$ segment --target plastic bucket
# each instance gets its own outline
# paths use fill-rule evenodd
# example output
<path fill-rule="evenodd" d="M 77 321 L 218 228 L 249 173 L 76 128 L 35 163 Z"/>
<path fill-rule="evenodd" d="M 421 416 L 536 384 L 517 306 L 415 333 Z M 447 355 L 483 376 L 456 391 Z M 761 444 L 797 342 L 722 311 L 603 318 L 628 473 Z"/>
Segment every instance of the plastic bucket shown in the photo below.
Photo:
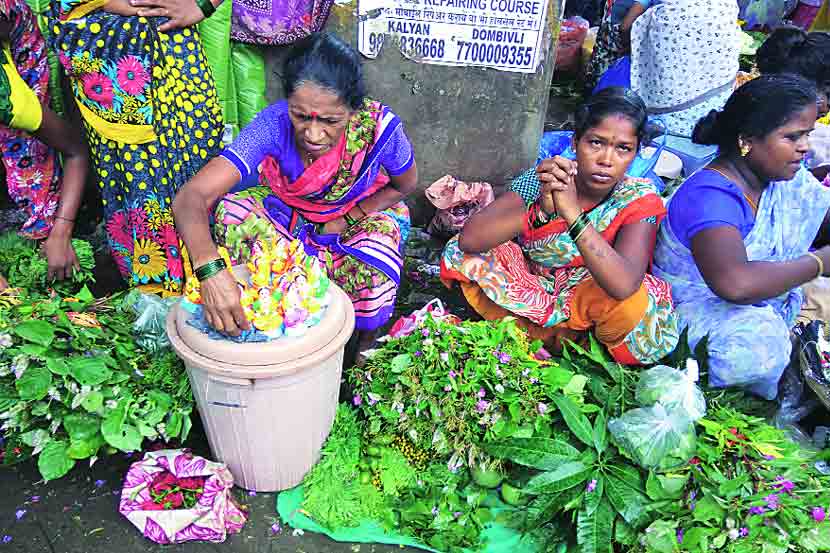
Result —
<path fill-rule="evenodd" d="M 295 487 L 318 460 L 322 446 L 330 431 L 338 403 L 344 348 L 354 329 L 354 309 L 348 296 L 332 283 L 330 287 L 332 300 L 319 324 L 307 330 L 306 335 L 296 338 L 286 337 L 263 343 L 240 343 L 211 339 L 186 323 L 189 313 L 178 304 L 170 311 L 167 320 L 167 330 L 173 349 L 184 362 L 213 456 L 228 466 L 238 486 L 249 490 L 272 492 Z"/>

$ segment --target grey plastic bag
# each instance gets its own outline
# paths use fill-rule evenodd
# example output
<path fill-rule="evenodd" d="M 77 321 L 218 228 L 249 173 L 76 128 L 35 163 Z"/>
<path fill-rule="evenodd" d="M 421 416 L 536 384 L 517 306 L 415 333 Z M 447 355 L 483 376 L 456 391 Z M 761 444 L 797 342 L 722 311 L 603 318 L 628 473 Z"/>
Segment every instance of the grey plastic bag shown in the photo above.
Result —
<path fill-rule="evenodd" d="M 133 333 L 137 344 L 146 351 L 154 353 L 170 347 L 170 342 L 166 330 L 166 319 L 170 309 L 181 298 L 175 297 L 163 299 L 156 295 L 142 293 L 138 290 L 133 290 L 127 296 L 123 302 L 136 314 L 137 318 L 133 324 Z"/>

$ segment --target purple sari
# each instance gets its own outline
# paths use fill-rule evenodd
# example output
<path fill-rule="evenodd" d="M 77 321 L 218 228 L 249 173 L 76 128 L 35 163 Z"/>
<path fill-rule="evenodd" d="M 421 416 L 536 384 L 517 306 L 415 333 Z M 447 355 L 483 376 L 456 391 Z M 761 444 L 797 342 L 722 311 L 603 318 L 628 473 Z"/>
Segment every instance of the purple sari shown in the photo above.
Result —
<path fill-rule="evenodd" d="M 330 12 L 334 0 L 233 0 L 231 39 L 242 42 L 263 45 L 283 45 L 290 44 L 322 29 Z"/>

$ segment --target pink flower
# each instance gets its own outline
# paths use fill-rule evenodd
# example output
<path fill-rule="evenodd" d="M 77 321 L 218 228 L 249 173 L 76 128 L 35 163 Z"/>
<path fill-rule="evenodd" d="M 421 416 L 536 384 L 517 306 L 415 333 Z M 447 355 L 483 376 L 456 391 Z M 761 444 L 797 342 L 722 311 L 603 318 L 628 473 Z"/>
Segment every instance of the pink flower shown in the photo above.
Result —
<path fill-rule="evenodd" d="M 483 398 L 486 396 L 486 392 L 483 388 L 479 388 L 481 389 L 477 392 L 477 397 L 482 398 Z"/>
<path fill-rule="evenodd" d="M 537 410 L 540 415 L 541 415 L 545 414 L 548 409 L 548 407 L 545 403 L 541 402 L 539 402 L 537 406 Z"/>
<path fill-rule="evenodd" d="M 173 509 L 177 509 L 183 506 L 184 500 L 184 494 L 180 491 L 168 495 L 164 498 L 163 503 L 166 508 Z"/>
<path fill-rule="evenodd" d="M 150 485 L 151 492 L 158 494 L 171 490 L 176 483 L 176 478 L 171 472 L 164 471 L 157 474 Z"/>
<path fill-rule="evenodd" d="M 787 494 L 791 494 L 795 486 L 793 482 L 785 479 L 781 476 L 777 476 L 774 483 L 773 483 L 772 487 L 780 491 L 786 492 Z"/>
<path fill-rule="evenodd" d="M 113 100 L 114 96 L 112 82 L 106 76 L 99 72 L 86 74 L 81 78 L 85 95 L 91 100 L 100 104 L 106 108 L 111 108 L 113 104 Z"/>
<path fill-rule="evenodd" d="M 67 74 L 72 75 L 73 73 L 73 69 L 71 60 L 65 53 L 61 51 L 58 56 L 61 64 L 64 68 Z"/>
<path fill-rule="evenodd" d="M 117 76 L 118 82 L 121 87 L 127 94 L 136 95 L 141 93 L 150 80 L 149 75 L 139 59 L 134 56 L 128 56 L 119 61 L 117 68 Z"/>
<path fill-rule="evenodd" d="M 115 212 L 107 223 L 106 227 L 110 240 L 120 245 L 129 250 L 133 245 L 133 239 L 128 227 L 128 222 L 126 214 L 122 211 Z"/>
<path fill-rule="evenodd" d="M 598 480 L 594 479 L 588 483 L 586 487 L 586 491 L 590 493 L 595 491 L 597 485 L 597 481 Z"/>
<path fill-rule="evenodd" d="M 204 488 L 206 477 L 188 477 L 184 478 L 180 478 L 177 483 L 178 486 L 183 489 L 196 491 Z"/>
<path fill-rule="evenodd" d="M 182 279 L 184 276 L 184 272 L 179 245 L 178 237 L 172 225 L 164 225 L 159 232 L 161 242 L 164 246 L 167 258 L 167 266 L 170 277 L 174 279 Z"/>
<path fill-rule="evenodd" d="M 362 398 L 359 394 L 355 394 L 353 398 L 353 404 L 356 406 L 360 406 L 362 403 Z"/>
<path fill-rule="evenodd" d="M 160 504 L 156 503 L 151 500 L 147 500 L 141 504 L 141 510 L 149 511 L 164 510 L 164 507 Z"/>
<path fill-rule="evenodd" d="M 771 510 L 775 510 L 780 507 L 779 500 L 779 496 L 774 493 L 764 497 L 764 501 L 766 502 L 766 506 Z"/>
<path fill-rule="evenodd" d="M 820 522 L 824 521 L 826 517 L 826 513 L 823 507 L 814 507 L 811 512 L 813 518 L 816 522 Z"/>
<path fill-rule="evenodd" d="M 486 411 L 490 404 L 491 403 L 487 401 L 482 399 L 477 402 L 476 407 L 476 408 L 479 413 L 483 413 Z"/>
<path fill-rule="evenodd" d="M 148 238 L 150 234 L 147 222 L 148 220 L 147 214 L 143 208 L 130 208 L 127 213 L 130 228 L 135 232 L 136 237 L 141 238 Z"/>

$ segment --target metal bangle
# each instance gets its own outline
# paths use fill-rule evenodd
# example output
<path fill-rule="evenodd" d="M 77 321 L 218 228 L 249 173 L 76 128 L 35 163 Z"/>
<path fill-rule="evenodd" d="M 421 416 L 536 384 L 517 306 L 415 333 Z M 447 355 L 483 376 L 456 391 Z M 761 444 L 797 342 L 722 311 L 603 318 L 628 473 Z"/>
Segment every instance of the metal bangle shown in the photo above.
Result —
<path fill-rule="evenodd" d="M 203 265 L 194 270 L 194 274 L 200 282 L 206 280 L 228 268 L 223 258 L 218 258 Z"/>
<path fill-rule="evenodd" d="M 211 0 L 196 0 L 196 4 L 202 12 L 206 19 L 210 17 L 216 10 L 215 6 L 212 4 Z"/>
<path fill-rule="evenodd" d="M 816 278 L 821 277 L 824 273 L 824 264 L 820 257 L 812 252 L 808 252 L 807 255 L 811 257 L 817 262 L 818 266 L 818 273 Z"/>
<path fill-rule="evenodd" d="M 575 244 L 578 241 L 587 229 L 587 228 L 591 226 L 591 222 L 587 222 L 584 226 L 576 236 L 572 238 Z"/>
<path fill-rule="evenodd" d="M 580 235 L 581 235 L 584 230 L 590 223 L 586 215 L 583 212 L 571 225 L 568 229 L 568 233 L 575 242 Z"/>

